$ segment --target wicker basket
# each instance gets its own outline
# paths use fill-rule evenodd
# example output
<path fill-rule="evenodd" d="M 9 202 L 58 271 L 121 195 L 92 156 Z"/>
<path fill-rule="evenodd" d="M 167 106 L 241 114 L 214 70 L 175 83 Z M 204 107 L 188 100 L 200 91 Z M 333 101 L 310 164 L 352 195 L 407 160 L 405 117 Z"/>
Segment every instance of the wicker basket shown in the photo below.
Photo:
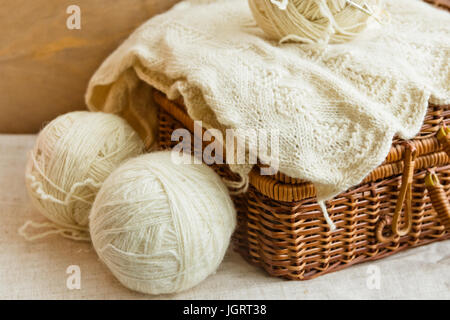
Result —
<path fill-rule="evenodd" d="M 250 173 L 250 188 L 245 195 L 233 196 L 238 213 L 238 227 L 234 235 L 234 247 L 249 261 L 261 266 L 271 275 L 300 280 L 308 279 L 361 262 L 378 259 L 408 248 L 450 238 L 450 208 L 448 201 L 450 190 L 450 131 L 445 125 L 450 123 L 450 106 L 430 106 L 420 134 L 407 143 L 396 138 L 384 163 L 365 178 L 361 185 L 355 187 L 329 201 L 328 211 L 338 230 L 331 232 L 315 199 L 315 188 L 310 182 L 290 178 L 280 173 L 270 176 L 261 176 L 257 167 Z M 159 139 L 161 148 L 170 148 L 179 143 L 171 140 L 172 131 L 179 128 L 186 128 L 193 132 L 194 123 L 186 114 L 182 101 L 170 101 L 161 93 L 155 92 L 155 100 L 160 107 L 159 116 Z M 221 176 L 231 179 L 237 178 L 226 165 L 212 165 Z"/>
<path fill-rule="evenodd" d="M 234 248 L 249 261 L 264 268 L 270 275 L 292 279 L 301 280 L 310 279 L 323 274 L 339 270 L 354 264 L 382 258 L 408 248 L 450 238 L 450 208 L 448 200 L 450 192 L 450 129 L 446 129 L 450 122 L 450 107 L 430 105 L 421 132 L 413 139 L 407 142 L 394 137 L 392 147 L 384 163 L 367 176 L 361 184 L 348 190 L 328 202 L 328 213 L 337 227 L 337 231 L 331 232 L 315 199 L 315 188 L 310 182 L 291 178 L 281 173 L 270 176 L 261 176 L 256 166 L 250 175 L 250 187 L 246 194 L 233 197 L 238 213 L 238 226 L 233 238 Z M 182 100 L 170 101 L 162 93 L 155 91 L 154 98 L 159 107 L 159 140 L 161 148 L 170 148 L 179 142 L 171 141 L 172 132 L 179 128 L 185 128 L 194 133 L 194 123 L 188 116 Z M 214 164 L 213 168 L 223 177 L 230 179 L 238 178 L 227 166 Z M 426 0 L 448 9 L 450 5 L 448 0 Z"/>

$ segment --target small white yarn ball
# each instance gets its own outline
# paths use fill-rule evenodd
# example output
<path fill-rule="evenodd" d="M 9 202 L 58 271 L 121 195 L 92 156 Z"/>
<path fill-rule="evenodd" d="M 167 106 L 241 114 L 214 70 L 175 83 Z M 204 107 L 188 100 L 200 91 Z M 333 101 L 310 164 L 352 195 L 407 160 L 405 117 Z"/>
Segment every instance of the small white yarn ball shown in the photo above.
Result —
<path fill-rule="evenodd" d="M 270 38 L 284 42 L 291 41 L 305 43 L 342 43 L 350 40 L 364 30 L 371 15 L 371 11 L 380 0 L 268 0 L 248 0 L 250 8 L 257 23 L 265 32 Z"/>
<path fill-rule="evenodd" d="M 45 126 L 38 136 L 33 149 L 29 155 L 26 170 L 26 185 L 33 204 L 41 213 L 60 228 L 88 232 L 89 213 L 93 202 L 101 185 L 110 173 L 124 161 L 132 157 L 142 154 L 144 147 L 142 140 L 130 125 L 124 120 L 116 115 L 99 112 L 78 111 L 65 114 L 58 117 Z"/>
<path fill-rule="evenodd" d="M 173 293 L 188 289 L 196 285 L 216 270 L 224 256 L 236 225 L 236 213 L 227 189 L 219 176 L 210 168 L 203 164 L 177 164 L 171 160 L 171 151 L 162 151 L 144 155 L 128 161 L 112 173 L 107 179 L 98 194 L 93 206 L 90 217 L 90 229 L 93 245 L 100 258 L 122 284 L 130 289 L 147 294 L 158 294 Z"/>

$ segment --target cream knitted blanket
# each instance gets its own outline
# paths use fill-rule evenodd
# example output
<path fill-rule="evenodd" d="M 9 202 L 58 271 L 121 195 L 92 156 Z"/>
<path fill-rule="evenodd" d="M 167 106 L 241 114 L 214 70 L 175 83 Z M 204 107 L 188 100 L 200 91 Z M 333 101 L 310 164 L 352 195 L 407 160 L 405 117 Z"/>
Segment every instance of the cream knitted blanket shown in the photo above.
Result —
<path fill-rule="evenodd" d="M 381 25 L 373 22 L 364 33 L 352 42 L 319 48 L 298 44 L 280 44 L 266 39 L 264 33 L 256 27 L 246 0 L 192 0 L 179 3 L 171 10 L 148 21 L 134 32 L 101 66 L 91 79 L 85 99 L 90 109 L 118 113 L 142 108 L 142 87 L 145 83 L 165 93 L 171 99 L 183 96 L 189 115 L 196 120 L 202 120 L 205 127 L 226 128 L 279 130 L 280 139 L 279 160 L 279 170 L 289 176 L 312 181 L 316 188 L 319 201 L 327 200 L 357 184 L 384 160 L 388 153 L 395 133 L 406 139 L 414 137 L 420 129 L 429 102 L 436 104 L 450 104 L 449 54 L 450 48 L 450 15 L 418 0 L 388 0 L 384 7 L 391 20 Z M 249 166 L 233 166 L 232 169 L 244 175 L 249 172 Z"/>

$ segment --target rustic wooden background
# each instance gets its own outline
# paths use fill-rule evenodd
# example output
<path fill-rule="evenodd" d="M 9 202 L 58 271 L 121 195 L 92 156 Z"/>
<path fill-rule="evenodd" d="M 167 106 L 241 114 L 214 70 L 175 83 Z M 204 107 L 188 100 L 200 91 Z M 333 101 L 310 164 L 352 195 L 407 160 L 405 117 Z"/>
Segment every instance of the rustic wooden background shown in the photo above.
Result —
<path fill-rule="evenodd" d="M 73 110 L 85 108 L 84 95 L 90 77 L 103 60 L 138 26 L 152 16 L 166 10 L 179 0 L 59 0 L 18 0 L 12 1 L 0 0 L 0 133 L 28 133 L 37 132 L 44 123 L 63 113 Z M 67 6 L 76 4 L 81 8 L 81 30 L 69 30 L 66 26 L 66 21 L 70 14 L 66 13 Z"/>

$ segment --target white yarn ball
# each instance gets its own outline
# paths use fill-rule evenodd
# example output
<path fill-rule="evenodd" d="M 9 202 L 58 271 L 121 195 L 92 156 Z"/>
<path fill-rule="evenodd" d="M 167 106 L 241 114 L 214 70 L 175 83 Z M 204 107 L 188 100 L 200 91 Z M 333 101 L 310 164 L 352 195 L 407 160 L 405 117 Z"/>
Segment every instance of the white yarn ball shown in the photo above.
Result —
<path fill-rule="evenodd" d="M 236 213 L 227 189 L 218 175 L 210 168 L 203 164 L 176 164 L 172 161 L 170 150 L 148 154 L 128 161 L 110 175 L 97 195 L 90 217 L 90 229 L 93 245 L 101 260 L 105 263 L 120 282 L 130 289 L 144 293 L 159 294 L 178 292 L 195 286 L 216 270 L 223 258 L 236 224 Z"/>
<path fill-rule="evenodd" d="M 100 112 L 79 111 L 66 114 L 58 117 L 52 121 L 39 133 L 34 147 L 29 156 L 26 168 L 26 183 L 29 195 L 35 207 L 59 228 L 70 230 L 75 234 L 79 231 L 87 233 L 89 212 L 96 195 L 101 185 L 110 173 L 124 161 L 142 153 L 144 149 L 143 143 L 131 126 L 118 116 Z M 70 238 L 71 231 L 62 234 Z"/>
<path fill-rule="evenodd" d="M 365 29 L 369 18 L 373 14 L 372 10 L 379 0 L 248 0 L 251 10 L 256 21 L 269 37 L 283 42 L 288 41 L 307 43 L 340 43 L 349 41 Z"/>

